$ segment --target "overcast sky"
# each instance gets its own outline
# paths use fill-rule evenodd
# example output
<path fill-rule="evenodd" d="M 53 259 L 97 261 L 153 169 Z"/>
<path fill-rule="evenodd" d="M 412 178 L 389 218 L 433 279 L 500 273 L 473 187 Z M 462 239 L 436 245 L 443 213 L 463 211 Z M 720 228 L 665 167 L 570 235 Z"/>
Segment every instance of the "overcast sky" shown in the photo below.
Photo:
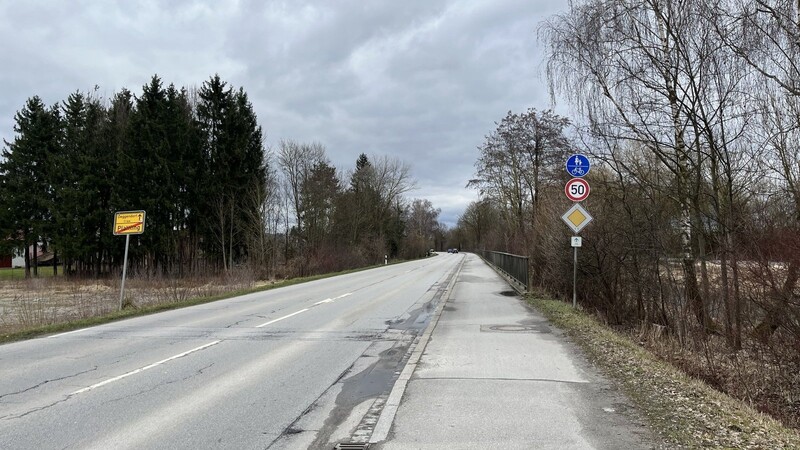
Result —
<path fill-rule="evenodd" d="M 439 219 L 452 226 L 468 203 L 478 196 L 464 187 L 474 171 L 478 145 L 507 111 L 550 108 L 535 31 L 540 21 L 565 8 L 564 1 L 543 0 L 263 1 L 213 0 L 116 1 L 0 0 L 0 138 L 13 139 L 13 116 L 29 96 L 38 95 L 49 105 L 65 99 L 71 92 L 95 89 L 106 98 L 124 86 L 137 94 L 154 73 L 175 86 L 197 87 L 214 74 L 247 92 L 265 132 L 267 146 L 274 148 L 280 139 L 321 142 L 338 169 L 351 170 L 358 155 L 392 155 L 410 164 L 418 188 L 408 196 L 428 199 L 443 212 Z"/>

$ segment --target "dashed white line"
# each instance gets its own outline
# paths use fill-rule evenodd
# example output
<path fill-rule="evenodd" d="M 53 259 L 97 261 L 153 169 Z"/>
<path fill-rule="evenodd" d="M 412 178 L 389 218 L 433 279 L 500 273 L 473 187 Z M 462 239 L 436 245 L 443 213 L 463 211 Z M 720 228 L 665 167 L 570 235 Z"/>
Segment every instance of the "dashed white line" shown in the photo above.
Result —
<path fill-rule="evenodd" d="M 165 363 L 204 349 L 220 343 L 222 341 L 218 340 L 187 351 L 173 356 L 149 365 L 115 377 L 106 380 L 87 387 L 74 392 L 69 395 L 77 395 L 125 378 L 142 372 L 158 366 Z"/>
<path fill-rule="evenodd" d="M 310 309 L 308 308 L 304 308 L 306 309 L 303 309 L 287 315 L 270 321 L 257 326 L 255 327 L 257 328 L 261 328 L 263 327 L 277 322 L 291 317 L 307 311 Z"/>
<path fill-rule="evenodd" d="M 89 328 L 83 328 L 85 329 L 80 329 L 62 333 L 46 337 L 49 339 L 50 338 L 54 338 L 67 335 L 73 334 L 89 330 Z"/>
<path fill-rule="evenodd" d="M 294 316 L 307 311 L 311 308 L 306 308 L 287 315 L 267 322 L 256 326 L 255 328 L 261 328 L 266 326 Z M 315 303 L 311 306 L 317 306 L 328 303 L 331 303 L 338 299 L 344 298 L 348 296 L 352 295 L 352 293 L 346 293 L 339 296 L 332 298 L 328 298 L 324 300 Z"/>
<path fill-rule="evenodd" d="M 335 301 L 336 300 L 344 298 L 348 296 L 352 295 L 352 293 L 348 293 L 332 298 L 328 298 L 313 304 L 315 305 L 313 306 L 317 306 L 322 304 L 331 303 Z"/>

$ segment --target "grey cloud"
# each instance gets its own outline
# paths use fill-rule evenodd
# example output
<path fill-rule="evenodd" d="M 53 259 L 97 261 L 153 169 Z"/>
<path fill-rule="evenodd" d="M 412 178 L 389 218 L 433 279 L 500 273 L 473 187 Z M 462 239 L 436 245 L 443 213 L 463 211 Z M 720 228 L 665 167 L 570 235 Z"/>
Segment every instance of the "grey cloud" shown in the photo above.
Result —
<path fill-rule="evenodd" d="M 38 2 L 3 2 L 0 6 L 0 39 L 8 44 L 0 52 L 4 65 L 0 78 L 4 91 L 0 99 L 0 137 L 11 139 L 14 113 L 30 95 L 39 94 L 49 104 L 63 99 L 76 89 L 87 90 L 97 84 L 107 97 L 124 86 L 137 93 L 153 73 L 180 86 L 197 86 L 214 73 L 247 91 L 272 147 L 282 138 L 323 142 L 333 163 L 343 171 L 351 169 L 359 153 L 394 155 L 410 163 L 419 188 L 411 196 L 430 199 L 442 212 L 442 220 L 453 224 L 464 207 L 477 196 L 463 187 L 472 174 L 478 146 L 507 111 L 549 106 L 543 81 L 537 78 L 540 55 L 536 45 L 535 28 L 540 20 L 564 7 L 559 2 L 522 0 L 441 1 L 270 1 L 248 0 L 208 1 L 99 1 L 64 2 L 53 0 Z"/>

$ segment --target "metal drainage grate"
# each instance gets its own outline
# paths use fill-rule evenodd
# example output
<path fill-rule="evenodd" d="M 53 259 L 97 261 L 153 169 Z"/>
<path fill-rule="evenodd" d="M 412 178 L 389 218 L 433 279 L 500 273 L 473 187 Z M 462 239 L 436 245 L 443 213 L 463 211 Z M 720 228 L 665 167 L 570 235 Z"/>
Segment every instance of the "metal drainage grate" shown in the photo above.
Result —
<path fill-rule="evenodd" d="M 333 450 L 367 450 L 369 447 L 369 443 L 337 443 Z"/>

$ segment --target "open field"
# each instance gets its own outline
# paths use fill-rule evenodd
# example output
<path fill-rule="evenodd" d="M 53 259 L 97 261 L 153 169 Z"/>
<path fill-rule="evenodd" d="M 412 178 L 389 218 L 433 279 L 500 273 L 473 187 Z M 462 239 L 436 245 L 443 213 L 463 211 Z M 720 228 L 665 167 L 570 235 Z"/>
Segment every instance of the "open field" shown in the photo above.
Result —
<path fill-rule="evenodd" d="M 52 277 L 52 269 L 50 275 L 34 279 L 14 278 L 0 279 L 0 334 L 14 333 L 37 327 L 58 324 L 107 315 L 119 310 L 120 280 L 89 280 Z M 127 309 L 145 309 L 159 305 L 178 304 L 194 299 L 209 299 L 220 295 L 267 284 L 234 277 L 211 279 L 132 279 L 127 281 L 124 304 Z"/>
<path fill-rule="evenodd" d="M 157 277 L 141 277 L 126 280 L 124 310 L 119 311 L 120 279 L 93 280 L 58 277 L 44 277 L 32 279 L 0 279 L 0 343 L 29 338 L 46 334 L 67 331 L 121 319 L 200 304 L 240 295 L 371 269 L 376 265 L 357 269 L 299 278 L 280 280 L 254 280 L 249 272 L 231 273 L 226 276 L 180 279 Z"/>

